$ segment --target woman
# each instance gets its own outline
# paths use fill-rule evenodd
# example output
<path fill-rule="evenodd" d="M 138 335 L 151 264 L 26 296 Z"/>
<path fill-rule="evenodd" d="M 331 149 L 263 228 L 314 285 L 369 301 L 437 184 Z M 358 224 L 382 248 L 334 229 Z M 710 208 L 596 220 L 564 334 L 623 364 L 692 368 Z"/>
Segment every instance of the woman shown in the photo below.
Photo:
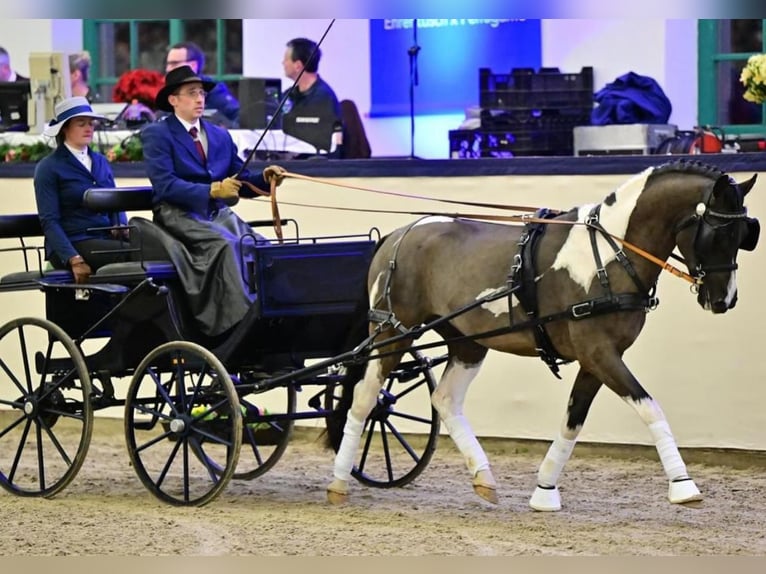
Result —
<path fill-rule="evenodd" d="M 95 212 L 83 206 L 83 193 L 90 188 L 114 188 L 115 184 L 111 167 L 106 158 L 89 147 L 93 137 L 95 121 L 107 119 L 94 113 L 86 97 L 70 97 L 55 106 L 56 117 L 45 127 L 44 134 L 56 138 L 57 148 L 37 164 L 35 171 L 34 184 L 37 208 L 45 238 L 46 257 L 55 268 L 70 268 L 77 283 L 87 282 L 91 273 L 107 263 L 128 260 L 124 231 L 104 229 L 116 225 L 124 225 L 127 221 L 124 213 L 107 214 Z M 113 251 L 123 249 L 122 253 Z"/>

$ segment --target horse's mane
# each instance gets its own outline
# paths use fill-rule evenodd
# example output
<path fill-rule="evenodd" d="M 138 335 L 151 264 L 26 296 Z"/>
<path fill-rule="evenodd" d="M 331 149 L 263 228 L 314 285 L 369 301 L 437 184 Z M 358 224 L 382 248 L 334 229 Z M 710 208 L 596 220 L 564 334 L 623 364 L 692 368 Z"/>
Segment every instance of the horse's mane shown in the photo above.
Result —
<path fill-rule="evenodd" d="M 723 171 L 716 167 L 699 161 L 682 159 L 663 164 L 654 169 L 647 179 L 647 183 L 651 182 L 654 178 L 669 174 L 692 174 L 699 175 L 713 179 L 717 179 L 725 174 Z"/>

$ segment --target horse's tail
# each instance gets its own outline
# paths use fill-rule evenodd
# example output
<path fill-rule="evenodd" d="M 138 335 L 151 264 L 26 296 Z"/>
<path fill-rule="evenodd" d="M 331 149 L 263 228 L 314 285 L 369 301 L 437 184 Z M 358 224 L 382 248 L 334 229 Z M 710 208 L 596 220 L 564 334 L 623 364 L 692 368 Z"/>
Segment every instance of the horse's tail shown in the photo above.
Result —
<path fill-rule="evenodd" d="M 327 447 L 332 448 L 336 453 L 339 449 L 348 412 L 352 404 L 354 387 L 363 378 L 367 364 L 366 353 L 359 356 L 359 360 L 349 364 L 345 368 L 345 373 L 337 384 L 334 394 L 338 399 L 331 412 L 326 418 L 326 427 L 325 442 Z M 353 318 L 344 349 L 349 350 L 354 348 L 369 336 L 369 299 L 366 282 L 365 283 L 353 314 Z M 377 243 L 373 255 L 377 252 L 388 236 L 384 236 Z"/>

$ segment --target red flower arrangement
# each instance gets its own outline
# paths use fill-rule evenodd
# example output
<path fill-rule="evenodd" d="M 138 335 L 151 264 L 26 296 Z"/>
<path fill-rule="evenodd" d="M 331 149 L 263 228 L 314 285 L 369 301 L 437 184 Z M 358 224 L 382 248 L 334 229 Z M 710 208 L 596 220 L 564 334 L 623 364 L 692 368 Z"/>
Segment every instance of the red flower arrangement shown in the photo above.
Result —
<path fill-rule="evenodd" d="M 164 85 L 164 76 L 155 70 L 138 69 L 123 73 L 119 78 L 117 84 L 113 87 L 112 98 L 114 102 L 121 102 L 130 104 L 135 103 L 141 103 L 154 110 L 156 96 L 158 92 Z"/>

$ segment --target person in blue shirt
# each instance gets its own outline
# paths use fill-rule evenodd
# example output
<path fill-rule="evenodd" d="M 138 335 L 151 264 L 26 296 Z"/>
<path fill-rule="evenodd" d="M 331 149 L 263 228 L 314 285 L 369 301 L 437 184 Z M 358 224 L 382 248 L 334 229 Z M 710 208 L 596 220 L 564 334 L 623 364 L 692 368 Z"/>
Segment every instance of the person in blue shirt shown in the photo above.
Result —
<path fill-rule="evenodd" d="M 107 118 L 94 113 L 88 100 L 83 95 L 62 100 L 55 107 L 55 116 L 44 129 L 44 135 L 55 137 L 57 144 L 56 149 L 37 164 L 34 174 L 34 188 L 38 213 L 44 234 L 46 257 L 55 268 L 71 269 L 76 283 L 85 283 L 93 272 L 107 263 L 127 260 L 126 249 L 126 230 L 103 229 L 117 225 L 124 225 L 128 222 L 124 213 L 97 213 L 83 206 L 83 195 L 87 189 L 96 187 L 115 188 L 113 172 L 105 156 L 90 149 L 96 122 Z"/>
<path fill-rule="evenodd" d="M 181 66 L 189 66 L 204 82 L 212 82 L 211 78 L 203 74 L 205 59 L 204 53 L 200 47 L 193 42 L 188 41 L 175 44 L 169 48 L 166 58 L 166 73 Z M 216 110 L 226 121 L 226 128 L 239 128 L 240 103 L 231 93 L 224 83 L 218 82 L 210 90 L 205 99 L 205 109 Z"/>

